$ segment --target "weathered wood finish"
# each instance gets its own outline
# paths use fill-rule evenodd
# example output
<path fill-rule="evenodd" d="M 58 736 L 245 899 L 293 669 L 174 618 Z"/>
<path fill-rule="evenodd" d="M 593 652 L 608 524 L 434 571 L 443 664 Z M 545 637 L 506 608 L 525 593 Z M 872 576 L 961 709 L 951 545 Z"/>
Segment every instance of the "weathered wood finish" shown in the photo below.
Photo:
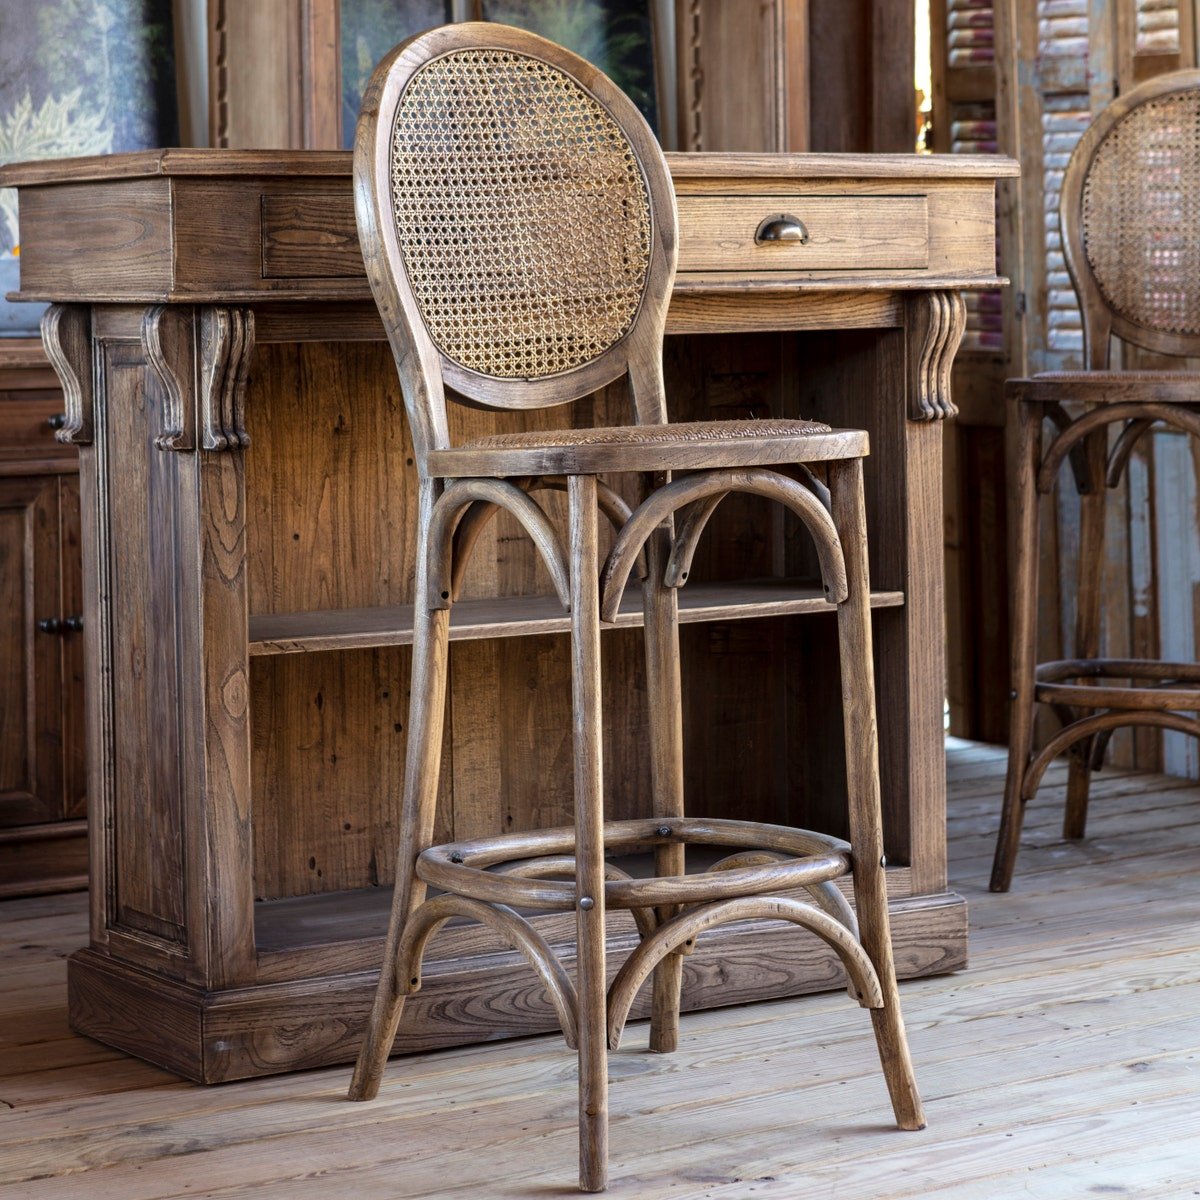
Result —
<path fill-rule="evenodd" d="M 43 223 L 41 236 L 76 245 L 78 203 L 64 187 L 87 185 L 95 211 L 121 181 L 165 179 L 179 218 L 156 250 L 189 279 L 177 293 L 114 249 L 83 280 L 58 267 L 41 278 L 49 296 L 86 317 L 91 338 L 70 356 L 73 378 L 96 381 L 94 439 L 81 453 L 86 635 L 90 708 L 93 910 L 91 946 L 71 963 L 73 1019 L 79 1029 L 208 1082 L 353 1059 L 363 1031 L 384 932 L 398 831 L 385 810 L 403 782 L 419 487 L 396 372 L 364 277 L 263 278 L 263 197 L 292 197 L 304 215 L 304 252 L 339 243 L 353 214 L 347 154 L 172 151 L 5 169 L 23 193 L 70 197 L 62 223 Z M 866 462 L 885 837 L 897 971 L 903 977 L 961 967 L 965 953 L 965 905 L 946 889 L 941 725 L 940 422 L 907 419 L 926 335 L 908 301 L 990 277 L 990 194 L 1013 164 L 905 156 L 669 155 L 679 195 L 928 195 L 931 244 L 943 247 L 927 271 L 773 273 L 693 271 L 678 276 L 666 323 L 665 375 L 671 420 L 809 416 L 869 431 L 872 453 Z M 685 783 L 693 815 L 796 823 L 847 835 L 838 708 L 814 702 L 808 683 L 836 679 L 834 621 L 801 530 L 757 498 L 730 496 L 711 517 L 680 598 Z M 568 622 L 535 549 L 506 512 L 482 529 L 451 616 L 444 749 L 433 828 L 438 841 L 570 823 Z M 497 942 L 477 951 L 470 926 L 451 926 L 432 940 L 423 991 L 410 999 L 398 1051 L 556 1027 L 533 975 Z M 243 397 L 248 448 L 159 450 L 167 393 L 140 342 L 147 309 L 178 306 L 188 332 L 172 353 L 185 427 L 201 442 L 206 428 L 200 371 L 218 312 L 252 310 L 255 336 Z M 834 956 L 788 930 L 762 923 L 749 935 L 710 931 L 706 967 L 675 955 L 685 1009 L 842 985 Z M 634 597 L 602 640 L 607 815 L 638 818 L 670 804 L 669 769 L 658 794 L 646 753 L 647 670 Z M 627 422 L 629 398 L 617 382 L 564 412 L 490 413 L 451 405 L 451 443 L 500 432 Z M 151 711 L 147 734 L 117 719 L 114 696 L 138 696 L 173 671 L 188 682 L 167 712 Z M 115 908 L 120 895 L 158 897 L 159 935 L 123 928 Z M 205 746 L 214 720 L 229 762 L 180 768 L 165 746 Z M 169 850 L 183 814 L 183 884 L 140 862 L 153 844 Z M 166 577 L 145 594 L 140 618 L 118 609 L 151 556 Z M 325 234 L 310 230 L 313 197 L 336 193 Z M 162 495 L 161 521 L 146 522 L 150 467 Z M 632 945 L 632 924 L 607 946 L 614 965 Z M 570 965 L 571 930 L 545 935 Z M 565 516 L 565 497 L 536 493 L 550 513 Z M 248 737 L 238 717 L 243 679 L 248 679 Z M 143 665 L 149 632 L 167 660 Z M 154 763 L 164 790 L 138 790 Z M 228 961 L 199 962 L 210 941 Z M 39 259 L 26 229 L 22 265 Z M 182 889 L 185 933 L 171 923 Z M 956 210 L 980 213 L 956 234 Z M 728 755 L 726 744 L 754 746 L 753 755 Z M 635 504 L 637 487 L 608 481 Z M 111 750 L 122 745 L 120 784 Z"/>
<path fill-rule="evenodd" d="M 77 455 L 67 441 L 88 437 L 90 372 L 64 392 L 37 341 L 4 338 L 0 348 L 0 897 L 86 887 L 85 783 L 82 771 L 81 619 Z M 52 357 L 61 343 L 87 342 L 87 309 L 50 309 L 47 351 Z"/>
<path fill-rule="evenodd" d="M 959 735 L 1000 743 L 1008 742 L 1008 689 L 993 683 L 1008 676 L 1014 511 L 1009 509 L 1004 466 L 1005 443 L 1015 447 L 1016 433 L 1003 393 L 1005 379 L 1085 366 L 1083 318 L 1069 275 L 1058 212 L 1064 169 L 1072 149 L 1098 111 L 1147 79 L 1196 66 L 1196 0 L 1078 0 L 1047 5 L 1015 0 L 934 0 L 931 11 L 934 67 L 934 149 L 970 155 L 994 148 L 1021 160 L 1023 178 L 1000 185 L 998 260 L 1012 287 L 968 296 L 970 323 L 956 372 L 955 391 L 962 413 L 947 443 L 947 548 L 951 659 L 950 726 Z M 1111 657 L 1186 657 L 1197 625 L 1178 597 L 1195 582 L 1195 570 L 1178 555 L 1173 577 L 1153 578 L 1158 548 L 1194 540 L 1198 517 L 1193 505 L 1175 502 L 1192 474 L 1187 451 L 1161 432 L 1141 440 L 1109 506 L 1104 547 L 1104 648 Z M 1078 494 L 1065 478 L 1043 518 L 1039 656 L 1050 660 L 1071 653 L 1081 522 Z M 1185 739 L 1164 739 L 1154 730 L 1118 730 L 1106 749 L 1109 764 L 1160 770 L 1195 772 L 1200 759 Z M 1126 343 L 1114 352 L 1113 366 L 1195 371 L 1195 362 L 1175 361 Z M 1053 714 L 1045 709 L 1036 723 L 1039 743 L 1057 726 Z"/>
<path fill-rule="evenodd" d="M 1119 1186 L 1138 1196 L 1180 1197 L 1194 1189 L 1200 1142 L 1194 1087 L 1199 955 L 1196 936 L 1197 788 L 1180 779 L 1114 771 L 1097 780 L 1091 820 L 1099 837 L 1085 845 L 1060 840 L 1066 763 L 1056 763 L 1029 812 L 1020 893 L 990 896 L 983 886 L 1005 767 L 1004 750 L 952 741 L 948 748 L 951 885 L 971 896 L 971 972 L 900 985 L 927 1100 L 929 1128 L 916 1136 L 864 1115 L 864 1103 L 887 1105 L 873 1045 L 833 966 L 825 974 L 827 994 L 685 1015 L 677 1055 L 647 1054 L 647 1024 L 628 1026 L 620 1052 L 611 1056 L 612 1151 L 626 1195 L 642 1200 L 675 1200 L 688 1193 L 735 1197 L 813 1194 L 953 1200 L 1034 1195 L 1056 1199 Z M 575 1082 L 559 1034 L 415 1054 L 390 1072 L 376 1104 L 345 1104 L 343 1066 L 199 1089 L 67 1030 L 65 956 L 86 937 L 86 899 L 64 896 L 7 902 L 0 910 L 6 955 L 0 997 L 4 1020 L 0 1187 L 25 1200 L 165 1200 L 203 1192 L 309 1200 L 335 1193 L 418 1200 L 452 1189 L 479 1196 L 566 1195 L 574 1189 L 571 1118 Z M 724 989 L 725 1000 L 752 994 L 761 950 L 743 958 L 719 928 L 702 935 L 684 966 L 686 999 L 711 984 Z M 466 976 L 456 992 L 429 975 L 408 1009 L 414 1024 L 429 1011 L 479 1031 L 502 1014 Z M 833 956 L 816 937 L 779 924 L 769 928 L 769 970 L 796 974 L 798 955 Z M 525 999 L 535 1002 L 545 1029 L 554 1025 L 532 971 L 498 946 L 512 962 L 506 1020 L 516 1020 Z M 246 1010 L 208 1009 L 241 1050 L 280 1054 L 288 1030 L 250 1042 Z M 908 913 L 893 907 L 893 938 L 905 973 L 917 954 Z M 96 991 L 94 1000 L 147 1024 L 153 1010 L 126 1009 L 123 991 Z M 331 1041 L 337 1019 L 354 1014 L 341 988 L 328 995 Z M 453 939 L 448 929 L 430 945 L 431 956 Z M 625 953 L 609 946 L 613 967 Z"/>
<path fill-rule="evenodd" d="M 586 1193 L 606 1190 L 608 1175 L 608 1050 L 616 1049 L 635 994 L 653 972 L 652 1042 L 661 1051 L 677 1044 L 681 958 L 710 927 L 752 919 L 788 921 L 821 936 L 842 959 L 858 1003 L 870 1010 L 896 1119 L 903 1130 L 925 1126 L 901 1016 L 888 925 L 862 459 L 869 452 L 866 432 L 785 420 L 668 423 L 662 340 L 676 267 L 678 222 L 665 162 L 639 113 L 608 79 L 562 48 L 510 29 L 467 23 L 412 38 L 382 60 L 364 95 L 355 148 L 356 209 L 367 272 L 396 359 L 420 478 L 410 720 L 393 902 L 376 998 L 349 1091 L 351 1100 L 375 1099 L 408 996 L 421 987 L 421 957 L 431 931 L 453 915 L 476 917 L 527 956 L 546 985 L 568 1044 L 578 1051 L 579 1185 Z M 813 546 L 824 596 L 837 610 L 848 823 L 853 842 L 746 821 L 697 822 L 684 814 L 678 612 L 672 593 L 687 581 L 700 537 L 720 502 L 734 494 L 767 499 L 797 517 Z M 576 98 L 583 84 L 610 129 L 598 133 L 639 164 L 639 183 L 619 211 L 646 230 L 639 291 L 623 331 L 602 336 L 612 312 L 595 310 L 589 329 L 577 329 L 567 292 L 593 285 L 616 256 L 636 263 L 640 240 L 567 250 L 557 241 L 559 217 L 611 149 L 577 148 L 551 214 L 543 207 L 526 220 L 543 222 L 537 249 L 520 254 L 572 274 L 561 297 L 556 278 L 545 279 L 544 310 L 496 325 L 487 298 L 458 299 L 447 321 L 421 292 L 432 269 L 446 280 L 466 268 L 454 251 L 422 269 L 398 215 L 399 196 L 422 214 L 432 197 L 409 197 L 407 137 L 428 139 L 428 88 L 446 100 L 456 153 L 475 158 L 512 205 L 532 200 L 550 168 L 564 172 L 558 114 L 522 113 L 524 156 L 546 156 L 526 178 L 505 179 L 507 153 L 489 146 L 474 115 L 459 129 L 454 111 L 479 84 L 476 56 L 491 52 L 489 85 L 504 93 L 514 55 L 543 64 L 542 86 Z M 515 519 L 538 550 L 570 621 L 573 828 L 431 845 L 441 759 L 450 613 L 484 518 L 499 509 Z M 605 822 L 601 622 L 613 622 L 635 563 L 643 570 L 654 811 L 651 821 Z M 477 407 L 525 410 L 574 399 L 625 376 L 636 423 L 483 438 L 455 450 L 449 441 L 446 380 Z M 572 981 L 521 910 L 575 909 L 577 970 Z M 796 855 L 685 876 L 683 847 L 693 842 Z M 607 490 L 604 509 L 617 531 L 601 570 L 598 474 L 645 475 L 644 497 L 635 509 Z M 608 908 L 634 910 L 641 939 L 607 988 Z M 790 888 L 826 885 L 853 872 L 857 916 L 841 901 L 821 906 L 780 895 Z M 567 553 L 544 509 L 530 495 L 546 478 L 567 483 Z M 606 854 L 648 843 L 655 847 L 655 877 L 636 880 L 606 867 Z M 512 356 L 585 333 L 591 342 L 584 360 L 534 358 L 518 373 Z M 869 265 L 904 265 L 890 250 L 876 263 L 865 246 L 881 236 L 867 223 L 846 240 Z M 955 322 L 944 315 L 927 334 L 923 358 L 938 360 Z M 700 261 L 722 259 L 705 214 L 696 224 Z M 492 297 L 501 312 L 534 286 L 532 274 Z M 838 264 L 826 227 L 817 225 L 818 267 Z M 914 230 L 918 265 L 926 264 L 927 224 Z M 442 341 L 468 330 L 462 362 Z M 549 879 L 537 861 L 547 856 L 571 881 Z M 490 234 L 501 241 L 510 230 L 492 216 Z"/>
<path fill-rule="evenodd" d="M 165 150 L 75 160 L 67 174 L 39 162 L 3 168 L 7 184 L 23 188 L 22 296 L 33 300 L 80 294 L 114 303 L 289 301 L 370 300 L 349 187 L 349 153 Z M 926 289 L 938 282 L 961 287 L 969 275 L 981 286 L 995 281 L 993 196 L 996 179 L 1016 172 L 1011 160 L 967 161 L 949 156 L 849 155 L 670 154 L 666 156 L 689 236 L 667 323 L 667 333 L 684 330 L 671 313 L 687 291 L 744 295 L 754 279 L 790 295 L 797 280 L 838 291 Z M 899 243 L 902 258 L 879 250 L 876 265 L 855 266 L 848 249 L 810 267 L 799 256 L 810 247 L 799 247 L 785 272 L 770 264 L 779 246 L 752 246 L 758 222 L 779 210 L 804 218 L 806 201 L 824 216 L 822 246 L 861 246 L 879 220 L 863 217 L 855 197 L 870 205 L 892 207 L 918 228 L 876 229 L 876 244 Z M 705 256 L 690 247 L 705 244 L 703 226 L 690 220 L 714 204 L 743 214 L 736 224 L 763 266 L 731 260 L 718 242 Z M 379 318 L 366 308 L 367 328 L 359 337 L 384 338 Z M 923 227 L 927 230 L 927 260 L 912 257 Z"/>
<path fill-rule="evenodd" d="M 246 4 L 231 0 L 213 0 L 207 6 L 208 25 L 209 145 L 223 148 L 260 147 L 336 149 L 341 145 L 341 96 L 338 0 L 300 0 L 285 4 Z"/>
<path fill-rule="evenodd" d="M 727 270 L 742 272 L 842 269 L 860 271 L 927 268 L 929 257 L 929 224 L 926 197 L 840 197 L 789 195 L 755 197 L 695 196 L 682 199 L 679 218 L 694 234 L 680 260 L 680 269 Z M 768 206 L 774 202 L 780 217 L 794 214 L 803 229 L 803 241 L 756 242 L 756 233 L 763 221 L 777 214 Z"/>
<path fill-rule="evenodd" d="M 1200 440 L 1200 422 L 1193 375 L 1111 370 L 1113 338 L 1178 358 L 1200 352 L 1200 335 L 1185 325 L 1190 318 L 1163 317 L 1153 306 L 1166 285 L 1159 279 L 1162 235 L 1123 245 L 1120 268 L 1142 307 L 1124 312 L 1102 286 L 1086 244 L 1101 246 L 1120 235 L 1113 216 L 1095 212 L 1091 230 L 1085 230 L 1084 196 L 1105 141 L 1129 118 L 1146 114 L 1170 135 L 1175 121 L 1164 108 L 1167 96 L 1200 93 L 1200 71 L 1188 70 L 1153 77 L 1106 106 L 1076 144 L 1063 179 L 1060 214 L 1067 262 L 1082 314 L 1083 352 L 1087 371 L 1050 373 L 1008 382 L 1007 395 L 1016 419 L 1016 446 L 1009 469 L 1019 534 L 1015 544 L 1015 623 L 1011 673 L 1011 747 L 1002 821 L 991 878 L 993 891 L 1008 891 L 1015 867 L 1023 812 L 1055 754 L 1070 751 L 1071 764 L 1064 820 L 1064 837 L 1084 837 L 1092 772 L 1102 766 L 1110 737 L 1117 728 L 1168 729 L 1200 738 L 1200 674 L 1193 664 L 1102 655 L 1102 619 L 1107 606 L 1104 580 L 1107 491 L 1119 487 L 1139 440 L 1160 424 Z M 1038 663 L 1037 599 L 1039 580 L 1038 506 L 1041 498 L 1054 492 L 1062 466 L 1069 460 L 1079 503 L 1079 535 L 1073 651 L 1069 660 Z M 1197 168 L 1187 141 L 1157 144 L 1158 169 L 1169 171 L 1176 187 L 1187 187 Z M 1063 727 L 1034 754 L 1032 733 L 1039 703 L 1054 711 Z M 1160 225 L 1188 230 L 1185 214 L 1177 208 L 1146 216 Z M 1200 278 L 1191 276 L 1171 281 L 1188 302 L 1200 286 Z M 1105 686 L 1110 680 L 1129 680 L 1128 687 Z M 1052 430 L 1043 447 L 1043 426 L 1048 420 Z"/>
<path fill-rule="evenodd" d="M 676 125 L 673 140 L 663 137 L 664 143 L 686 151 L 758 150 L 763 151 L 804 151 L 809 145 L 808 0 L 769 0 L 749 10 L 713 0 L 675 0 L 675 35 Z"/>
<path fill-rule="evenodd" d="M 808 0 L 810 40 L 809 45 L 810 148 L 817 151 L 868 150 L 877 153 L 908 151 L 913 147 L 915 126 L 914 55 L 915 3 L 911 0 Z"/>

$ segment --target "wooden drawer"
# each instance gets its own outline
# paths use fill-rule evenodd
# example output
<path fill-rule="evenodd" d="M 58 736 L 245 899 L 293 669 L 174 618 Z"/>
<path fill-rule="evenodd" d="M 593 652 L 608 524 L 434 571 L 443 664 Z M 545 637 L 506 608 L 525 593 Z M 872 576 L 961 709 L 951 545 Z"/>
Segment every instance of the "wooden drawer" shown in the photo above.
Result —
<path fill-rule="evenodd" d="M 261 202 L 262 278 L 331 278 L 352 279 L 364 276 L 364 266 L 356 227 L 352 196 L 345 189 L 312 193 L 284 195 L 265 194 Z"/>
<path fill-rule="evenodd" d="M 892 269 L 923 270 L 929 266 L 929 224 L 927 198 L 922 195 L 778 195 L 679 195 L 680 244 L 679 271 L 684 272 L 813 272 Z M 756 233 L 764 219 L 786 215 L 799 219 L 807 234 L 805 240 L 756 242 Z"/>
<path fill-rule="evenodd" d="M 57 442 L 51 419 L 63 413 L 63 399 L 61 393 L 51 389 L 7 392 L 3 388 L 3 379 L 0 377 L 0 460 L 16 458 L 74 456 L 76 452 L 74 447 Z"/>

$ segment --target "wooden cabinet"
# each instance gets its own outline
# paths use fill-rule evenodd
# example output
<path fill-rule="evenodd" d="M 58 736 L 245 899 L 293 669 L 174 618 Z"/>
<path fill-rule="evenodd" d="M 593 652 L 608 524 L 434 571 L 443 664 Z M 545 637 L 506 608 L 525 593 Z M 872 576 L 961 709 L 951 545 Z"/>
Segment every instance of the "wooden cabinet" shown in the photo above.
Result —
<path fill-rule="evenodd" d="M 392 0 L 390 7 L 368 0 L 209 0 L 210 143 L 220 148 L 350 148 L 354 120 L 369 67 L 395 43 L 446 20 L 491 19 L 496 7 L 483 0 Z M 622 85 L 657 92 L 657 133 L 664 147 L 698 151 L 798 151 L 808 149 L 808 0 L 648 0 L 645 35 L 653 28 L 654 81 L 624 78 L 622 56 L 596 63 Z M 608 42 L 588 36 L 604 26 L 599 14 L 603 6 L 575 2 L 544 5 L 538 1 L 506 7 L 511 20 L 524 8 L 527 27 L 550 38 L 584 34 L 572 48 L 585 55 Z M 835 0 L 839 10 L 829 12 L 828 24 L 842 25 L 846 0 Z M 854 0 L 855 5 L 886 4 L 897 10 L 897 0 Z M 626 39 L 632 30 L 628 19 L 620 26 Z M 652 57 L 638 46 L 637 59 Z"/>
<path fill-rule="evenodd" d="M 691 151 L 801 151 L 809 149 L 809 71 L 808 0 L 768 0 L 752 4 L 732 4 L 725 0 L 675 0 L 674 15 L 676 89 L 678 110 L 674 140 L 663 136 L 665 146 Z"/>
<path fill-rule="evenodd" d="M 404 768 L 417 483 L 395 366 L 358 257 L 348 154 L 165 151 L 4 168 L 0 182 L 19 186 L 23 224 L 22 295 L 56 302 L 47 329 L 81 460 L 93 877 L 91 938 L 69 964 L 72 1027 L 206 1083 L 346 1060 L 354 1057 L 377 977 L 396 843 L 394 801 Z M 673 420 L 803 415 L 870 432 L 866 475 L 889 893 L 898 970 L 905 977 L 956 969 L 966 960 L 966 904 L 946 883 L 940 520 L 942 419 L 951 415 L 949 368 L 963 328 L 958 288 L 994 283 L 993 183 L 1015 163 L 907 156 L 669 155 L 682 213 L 680 271 L 670 305 L 665 364 Z M 688 811 L 846 832 L 836 641 L 805 537 L 762 501 L 736 497 L 716 514 L 682 597 Z M 505 517 L 485 530 L 454 612 L 439 839 L 569 823 L 571 808 L 570 667 L 564 619 L 534 548 Z M 439 935 L 397 1046 L 408 1051 L 553 1028 L 554 1010 L 524 962 L 478 926 L 462 924 Z M 860 195 L 926 215 L 923 253 L 879 267 L 724 259 L 690 215 L 711 201 L 759 222 L 783 195 L 793 216 L 846 212 Z M 824 946 L 768 923 L 707 935 L 684 969 L 686 1009 L 839 987 L 840 967 Z M 630 610 L 605 632 L 607 809 L 615 818 L 645 815 L 649 798 L 643 656 Z M 506 430 L 627 420 L 628 398 L 616 384 L 566 410 L 496 413 L 453 407 L 452 442 Z M 573 919 L 549 913 L 538 929 L 569 958 Z M 613 923 L 613 963 L 632 947 L 635 929 Z"/>
<path fill-rule="evenodd" d="M 82 597 L 77 463 L 75 449 L 58 444 L 53 435 L 64 403 L 56 380 L 38 343 L 0 343 L 0 897 L 85 887 L 87 870 L 82 685 Z"/>

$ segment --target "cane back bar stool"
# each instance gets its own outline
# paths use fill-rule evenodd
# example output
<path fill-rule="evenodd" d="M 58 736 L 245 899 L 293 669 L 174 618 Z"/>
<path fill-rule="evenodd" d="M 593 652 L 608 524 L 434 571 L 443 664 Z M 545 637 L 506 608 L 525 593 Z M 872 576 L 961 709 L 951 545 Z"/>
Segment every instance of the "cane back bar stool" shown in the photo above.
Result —
<path fill-rule="evenodd" d="M 1083 316 L 1085 371 L 1048 373 L 1008 383 L 1017 434 L 1008 476 L 1016 513 L 1010 752 L 1002 818 L 991 880 L 992 891 L 1006 891 L 1011 885 L 1025 804 L 1035 795 L 1050 761 L 1065 750 L 1070 754 L 1064 838 L 1084 837 L 1091 775 L 1100 765 L 1114 729 L 1142 725 L 1200 735 L 1200 664 L 1100 658 L 1105 489 L 1117 486 L 1139 439 L 1158 423 L 1200 436 L 1200 373 L 1110 370 L 1111 337 L 1166 355 L 1200 356 L 1200 70 L 1157 76 L 1105 107 L 1079 141 L 1065 172 L 1059 212 L 1066 257 Z M 1067 461 L 1080 496 L 1080 535 L 1074 658 L 1036 664 L 1039 505 Z M 1064 726 L 1044 747 L 1032 752 L 1036 705 L 1051 705 Z M 1053 436 L 1043 449 L 1043 424 L 1049 419 Z M 1109 427 L 1120 427 L 1109 446 Z"/>
<path fill-rule="evenodd" d="M 871 1013 L 896 1120 L 906 1130 L 924 1126 L 898 1003 L 889 938 L 881 827 L 862 476 L 867 434 L 793 419 L 667 425 L 660 351 L 676 260 L 677 224 L 672 186 L 658 143 L 632 104 L 605 76 L 571 53 L 528 33 L 493 24 L 465 23 L 427 32 L 395 49 L 377 68 L 364 98 L 355 147 L 356 205 L 367 272 L 393 348 L 411 425 L 420 483 L 411 705 L 393 908 L 379 987 L 350 1093 L 357 1100 L 376 1096 L 406 998 L 420 987 L 422 952 L 432 934 L 451 916 L 478 919 L 525 953 L 546 989 L 579 1061 L 580 1187 L 602 1191 L 607 1175 L 607 1050 L 616 1047 L 635 994 L 653 973 L 651 1047 L 666 1052 L 676 1045 L 683 956 L 706 928 L 752 917 L 790 921 L 822 937 L 842 957 L 853 994 Z M 838 607 L 851 842 L 791 828 L 684 816 L 677 597 L 704 526 L 723 496 L 735 491 L 771 497 L 794 511 L 815 541 L 826 595 Z M 431 846 L 446 687 L 449 610 L 481 527 L 500 507 L 513 515 L 534 541 L 571 616 L 575 826 Z M 643 575 L 653 812 L 646 820 L 603 820 L 600 636 L 636 566 Z M 454 449 L 448 440 L 445 385 L 479 407 L 527 409 L 578 399 L 621 376 L 628 378 L 635 425 L 490 436 Z M 574 982 L 520 910 L 576 912 L 577 970 Z M 606 990 L 605 909 L 631 909 L 642 938 Z M 650 494 L 634 511 L 596 477 L 609 471 L 644 474 Z M 531 492 L 565 488 L 568 498 L 567 547 Z M 655 877 L 632 879 L 604 855 L 638 848 L 655 852 Z M 690 842 L 732 850 L 707 873 L 685 874 L 684 846 Z M 603 568 L 597 553 L 600 514 L 618 530 Z M 833 882 L 852 872 L 857 915 Z M 800 481 L 768 467 L 800 463 Z"/>

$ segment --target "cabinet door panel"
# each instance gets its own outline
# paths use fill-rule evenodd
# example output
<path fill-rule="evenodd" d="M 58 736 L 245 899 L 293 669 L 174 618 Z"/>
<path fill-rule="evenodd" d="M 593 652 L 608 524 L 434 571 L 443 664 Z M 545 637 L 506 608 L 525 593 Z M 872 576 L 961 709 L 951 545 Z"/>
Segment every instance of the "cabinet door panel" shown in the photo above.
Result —
<path fill-rule="evenodd" d="M 82 632 L 72 632 L 62 640 L 62 682 L 63 794 L 64 816 L 72 820 L 86 816 L 86 732 L 84 706 L 84 644 Z M 63 475 L 59 481 L 62 613 L 66 616 L 83 616 L 83 589 L 79 478 L 74 475 Z"/>
<path fill-rule="evenodd" d="M 0 825 L 17 825 L 57 820 L 62 818 L 61 637 L 38 631 L 37 621 L 60 616 L 60 554 L 58 477 L 0 478 Z"/>

